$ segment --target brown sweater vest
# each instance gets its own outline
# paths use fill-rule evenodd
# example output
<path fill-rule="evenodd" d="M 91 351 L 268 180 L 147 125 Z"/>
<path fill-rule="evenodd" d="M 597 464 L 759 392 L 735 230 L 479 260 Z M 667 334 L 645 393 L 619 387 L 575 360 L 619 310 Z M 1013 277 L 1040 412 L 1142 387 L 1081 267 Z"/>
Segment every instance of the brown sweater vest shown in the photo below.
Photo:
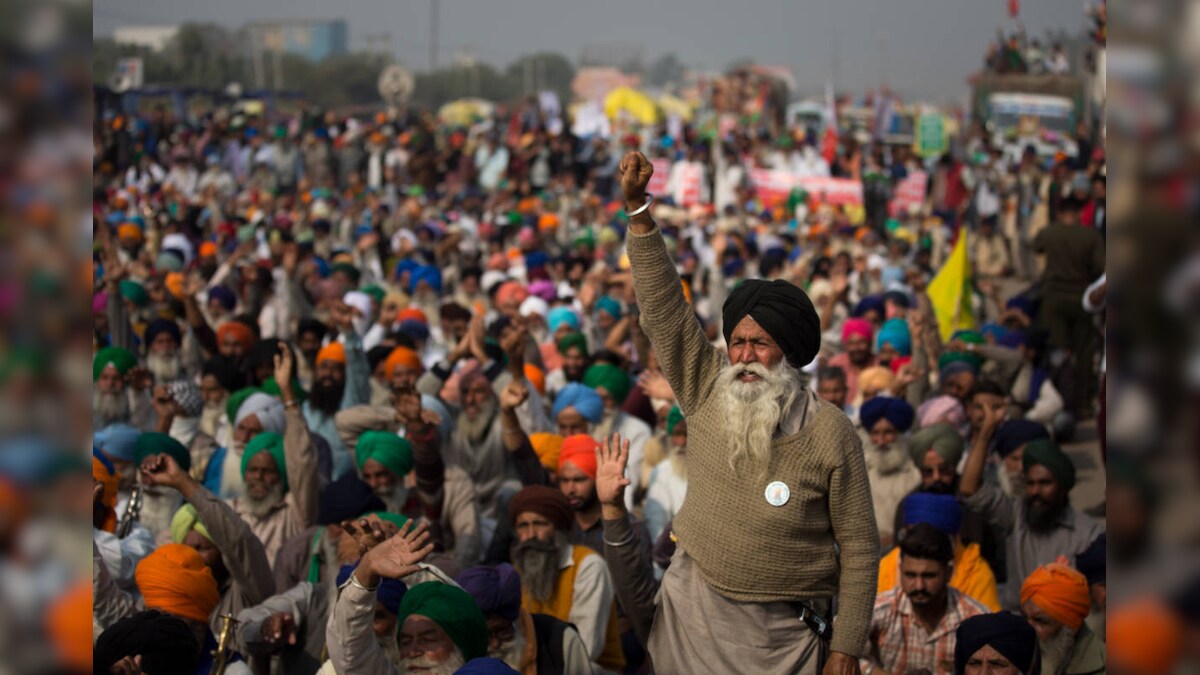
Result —
<path fill-rule="evenodd" d="M 546 614 L 566 622 L 570 621 L 569 617 L 573 602 L 575 580 L 581 564 L 588 555 L 600 555 L 586 546 L 573 545 L 573 565 L 559 573 L 554 592 L 548 601 L 542 602 L 532 597 L 527 590 L 523 590 L 522 599 L 522 607 L 531 614 Z M 617 623 L 616 602 L 614 598 L 608 618 L 604 649 L 596 663 L 609 671 L 619 672 L 623 671 L 625 664 Z"/>
<path fill-rule="evenodd" d="M 714 383 L 728 359 L 709 344 L 684 298 L 679 279 L 657 229 L 646 235 L 628 234 L 627 242 L 642 324 L 688 421 L 689 484 L 687 498 L 672 525 L 680 546 L 693 557 L 705 581 L 724 597 L 747 602 L 791 601 L 837 595 L 839 608 L 831 649 L 854 655 L 862 654 L 869 633 L 878 574 L 878 538 L 861 442 L 845 414 L 821 400 L 798 433 L 776 440 L 765 472 L 744 462 L 731 470 L 726 435 L 729 426 Z M 767 485 L 778 480 L 786 484 L 791 496 L 781 506 L 771 506 L 765 495 Z"/>

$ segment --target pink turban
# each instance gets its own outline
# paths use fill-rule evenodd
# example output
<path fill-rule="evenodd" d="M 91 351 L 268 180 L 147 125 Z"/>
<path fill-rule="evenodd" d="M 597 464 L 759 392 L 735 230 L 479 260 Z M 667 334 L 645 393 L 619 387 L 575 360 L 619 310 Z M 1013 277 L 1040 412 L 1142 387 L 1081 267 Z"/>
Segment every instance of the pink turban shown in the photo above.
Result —
<path fill-rule="evenodd" d="M 945 422 L 956 428 L 961 427 L 966 421 L 966 416 L 962 405 L 955 397 L 942 395 L 932 398 L 922 403 L 919 407 L 917 412 L 920 428 L 925 428 L 941 422 Z"/>
<path fill-rule="evenodd" d="M 842 330 L 842 343 L 845 344 L 851 337 L 858 336 L 863 336 L 870 344 L 873 334 L 873 329 L 872 325 L 868 320 L 860 318 L 851 318 L 846 320 Z"/>

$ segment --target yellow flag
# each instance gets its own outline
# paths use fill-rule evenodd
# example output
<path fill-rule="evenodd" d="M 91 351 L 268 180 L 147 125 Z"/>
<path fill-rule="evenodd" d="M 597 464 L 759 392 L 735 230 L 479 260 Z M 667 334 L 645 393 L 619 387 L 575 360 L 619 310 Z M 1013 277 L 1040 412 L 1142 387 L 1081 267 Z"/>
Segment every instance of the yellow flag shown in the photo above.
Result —
<path fill-rule="evenodd" d="M 927 294 L 930 299 L 938 324 L 941 339 L 946 342 L 955 331 L 973 329 L 977 326 L 971 302 L 970 285 L 970 265 L 967 253 L 966 231 L 962 231 L 949 257 L 927 288 Z"/>

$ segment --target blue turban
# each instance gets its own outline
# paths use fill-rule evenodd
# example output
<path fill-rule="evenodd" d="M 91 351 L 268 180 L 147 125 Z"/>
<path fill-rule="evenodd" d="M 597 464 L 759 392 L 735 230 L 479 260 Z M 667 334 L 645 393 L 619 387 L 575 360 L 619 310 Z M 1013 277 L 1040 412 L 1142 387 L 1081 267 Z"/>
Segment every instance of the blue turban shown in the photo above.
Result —
<path fill-rule="evenodd" d="M 396 329 L 397 332 L 407 335 L 416 341 L 423 342 L 428 340 L 430 336 L 429 328 L 419 320 L 409 319 L 400 322 Z"/>
<path fill-rule="evenodd" d="M 886 343 L 890 343 L 895 350 L 902 356 L 911 356 L 912 342 L 910 331 L 906 320 L 894 318 L 886 321 L 879 329 L 876 336 L 876 348 L 877 352 Z"/>
<path fill-rule="evenodd" d="M 962 508 L 954 495 L 925 492 L 914 492 L 904 499 L 901 504 L 903 515 L 903 523 L 905 527 L 919 523 L 927 523 L 936 527 L 947 535 L 954 536 L 960 532 L 962 517 Z"/>
<path fill-rule="evenodd" d="M 133 461 L 135 443 L 142 431 L 127 424 L 121 423 L 114 423 L 93 434 L 93 444 L 111 458 L 120 461 L 129 462 Z"/>
<path fill-rule="evenodd" d="M 861 299 L 852 312 L 852 316 L 856 318 L 862 318 L 868 311 L 875 310 L 881 317 L 885 315 L 886 309 L 883 300 L 882 295 L 871 295 Z"/>
<path fill-rule="evenodd" d="M 398 580 L 383 577 L 376 591 L 376 600 L 383 605 L 388 612 L 394 615 L 398 614 L 398 609 L 407 590 L 407 585 Z M 357 564 L 348 564 L 341 567 L 337 576 L 336 584 L 339 588 L 345 583 L 356 568 Z"/>
<path fill-rule="evenodd" d="M 549 257 L 544 251 L 534 251 L 525 255 L 525 267 L 530 270 L 540 268 L 545 268 L 549 261 Z"/>
<path fill-rule="evenodd" d="M 437 293 L 441 293 L 442 287 L 442 276 L 440 271 L 437 267 L 430 265 L 424 265 L 418 267 L 412 271 L 409 284 L 409 290 L 410 294 L 415 291 L 419 282 L 424 281 Z"/>
<path fill-rule="evenodd" d="M 1008 329 L 1001 325 L 993 322 L 982 325 L 979 332 L 982 336 L 986 337 L 990 335 L 996 343 L 1000 343 L 1008 334 Z"/>
<path fill-rule="evenodd" d="M 152 343 L 158 335 L 165 333 L 171 335 L 177 343 L 182 342 L 182 333 L 180 327 L 174 320 L 166 319 L 156 319 L 148 324 L 145 330 L 144 337 L 144 343 L 148 345 Z"/>
<path fill-rule="evenodd" d="M 568 407 L 574 408 L 588 421 L 593 424 L 599 423 L 603 417 L 604 408 L 602 399 L 594 390 L 580 383 L 570 383 L 560 391 L 555 399 L 552 411 L 552 417 L 556 420 L 561 412 Z"/>
<path fill-rule="evenodd" d="M 860 418 L 864 428 L 869 432 L 879 420 L 885 418 L 900 432 L 904 432 L 911 428 L 915 415 L 913 408 L 904 399 L 881 396 L 876 396 L 863 404 L 860 410 Z"/>
<path fill-rule="evenodd" d="M 1024 330 L 1007 330 L 1002 336 L 996 336 L 996 344 L 1011 349 L 1017 349 L 1028 344 L 1028 336 Z"/>
<path fill-rule="evenodd" d="M 1006 309 L 1018 309 L 1027 316 L 1031 318 L 1036 318 L 1036 313 L 1034 304 L 1032 300 L 1025 296 L 1015 296 L 1006 302 Z"/>
<path fill-rule="evenodd" d="M 549 311 L 547 315 L 547 323 L 550 333 L 553 334 L 557 332 L 558 328 L 565 324 L 570 326 L 575 331 L 580 331 L 580 320 L 576 313 L 568 307 L 560 306 Z"/>
<path fill-rule="evenodd" d="M 1048 431 L 1043 425 L 1034 421 L 1025 419 L 1012 419 L 1004 422 L 998 427 L 993 438 L 993 448 L 1002 458 L 1006 457 L 1033 440 L 1050 438 Z"/>
<path fill-rule="evenodd" d="M 603 296 L 595 302 L 597 312 L 605 312 L 609 314 L 615 319 L 621 318 L 621 307 L 618 301 L 608 296 Z"/>
<path fill-rule="evenodd" d="M 422 266 L 414 260 L 405 258 L 399 261 L 396 265 L 394 272 L 394 278 L 398 279 L 406 272 L 413 272 Z"/>
<path fill-rule="evenodd" d="M 314 257 L 313 260 L 315 265 L 316 265 L 318 276 L 323 279 L 328 278 L 332 271 L 329 262 L 323 258 L 319 257 Z"/>
<path fill-rule="evenodd" d="M 882 268 L 880 279 L 883 286 L 887 288 L 894 284 L 903 284 L 905 277 L 905 272 L 903 267 L 895 265 L 889 265 Z"/>
<path fill-rule="evenodd" d="M 208 300 L 216 299 L 227 311 L 232 311 L 237 303 L 236 296 L 232 290 L 225 286 L 221 285 L 217 285 L 210 289 L 208 293 Z"/>
<path fill-rule="evenodd" d="M 520 578 L 513 566 L 507 563 L 502 563 L 496 566 L 475 566 L 464 571 L 456 578 L 456 582 L 475 599 L 476 603 L 485 616 L 499 616 L 511 622 L 517 619 L 521 606 L 522 595 Z"/>

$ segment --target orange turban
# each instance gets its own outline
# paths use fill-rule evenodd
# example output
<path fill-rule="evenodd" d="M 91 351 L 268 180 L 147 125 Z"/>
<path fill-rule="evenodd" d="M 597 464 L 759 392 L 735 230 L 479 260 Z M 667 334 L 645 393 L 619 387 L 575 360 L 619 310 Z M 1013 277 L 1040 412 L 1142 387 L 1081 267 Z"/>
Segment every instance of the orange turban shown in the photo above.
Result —
<path fill-rule="evenodd" d="M 1031 574 L 1023 583 L 1020 596 L 1022 604 L 1031 601 L 1053 619 L 1073 629 L 1077 629 L 1084 621 L 1091 609 L 1091 602 L 1088 583 L 1084 575 L 1065 564 L 1056 562 L 1041 566 Z"/>
<path fill-rule="evenodd" d="M 132 223 L 125 223 L 118 226 L 117 231 L 118 239 L 131 239 L 139 242 L 144 239 L 144 235 L 140 227 Z"/>
<path fill-rule="evenodd" d="M 182 300 L 184 296 L 184 275 L 179 272 L 172 272 L 165 275 L 164 285 L 174 298 Z"/>
<path fill-rule="evenodd" d="M 93 479 L 103 485 L 103 492 L 100 503 L 105 507 L 106 514 L 102 526 L 103 531 L 114 532 L 116 528 L 116 506 L 118 494 L 119 478 L 110 461 L 96 450 L 93 450 Z"/>
<path fill-rule="evenodd" d="M 191 547 L 175 543 L 163 545 L 147 556 L 136 566 L 135 579 L 148 609 L 155 609 L 180 617 L 206 623 L 220 600 L 217 582 L 199 554 Z"/>
<path fill-rule="evenodd" d="M 343 364 L 347 362 L 344 344 L 337 341 L 332 341 L 318 351 L 315 362 L 318 364 L 326 360 L 331 360 Z"/>
<path fill-rule="evenodd" d="M 596 452 L 601 445 L 589 435 L 577 434 L 564 439 L 562 445 L 559 458 L 559 468 L 560 474 L 563 465 L 569 462 L 594 480 L 597 474 L 597 465 Z"/>
<path fill-rule="evenodd" d="M 389 378 L 392 376 L 397 366 L 404 366 L 414 370 L 421 374 L 424 370 L 423 365 L 418 355 L 411 349 L 404 347 L 396 347 L 389 355 L 385 361 L 385 372 Z"/>
<path fill-rule="evenodd" d="M 206 241 L 200 244 L 198 253 L 199 257 L 205 257 L 216 256 L 218 253 L 218 248 L 216 242 Z"/>
<path fill-rule="evenodd" d="M 235 320 L 229 320 L 222 324 L 217 331 L 217 337 L 218 343 L 224 343 L 226 335 L 231 335 L 248 350 L 252 347 L 255 340 L 254 334 L 251 328 L 242 322 Z"/>
<path fill-rule="evenodd" d="M 524 367 L 524 372 L 526 377 L 541 396 L 545 394 L 545 375 L 543 371 L 535 365 L 526 363 Z"/>
<path fill-rule="evenodd" d="M 93 602 L 91 585 L 85 581 L 77 584 L 64 594 L 56 599 L 47 609 L 45 619 L 45 629 L 58 651 L 60 661 L 65 665 L 83 672 L 90 672 L 92 668 L 92 614 Z"/>
<path fill-rule="evenodd" d="M 548 213 L 544 213 L 540 215 L 538 222 L 538 226 L 540 230 L 548 230 L 557 228 L 559 224 L 559 219 L 556 214 Z"/>
<path fill-rule="evenodd" d="M 530 443 L 542 466 L 550 470 L 557 470 L 562 446 L 564 441 L 563 437 L 556 434 L 546 433 L 536 433 L 529 436 Z"/>
<path fill-rule="evenodd" d="M 687 281 L 681 281 L 683 293 L 686 301 L 689 305 L 692 304 L 692 294 L 690 286 Z"/>
<path fill-rule="evenodd" d="M 1107 625 L 1107 659 L 1120 666 L 1121 670 L 1142 675 L 1166 675 L 1174 670 L 1183 642 L 1183 627 L 1180 618 L 1167 606 L 1157 599 L 1147 597 L 1110 610 Z"/>
<path fill-rule="evenodd" d="M 428 326 L 428 319 L 425 313 L 417 308 L 411 307 L 402 310 L 397 314 L 396 319 L 397 322 L 409 321 L 417 321 Z"/>
<path fill-rule="evenodd" d="M 523 285 L 516 281 L 507 281 L 500 285 L 496 292 L 496 300 L 497 304 L 513 302 L 518 304 L 523 302 L 528 296 L 528 292 Z"/>

